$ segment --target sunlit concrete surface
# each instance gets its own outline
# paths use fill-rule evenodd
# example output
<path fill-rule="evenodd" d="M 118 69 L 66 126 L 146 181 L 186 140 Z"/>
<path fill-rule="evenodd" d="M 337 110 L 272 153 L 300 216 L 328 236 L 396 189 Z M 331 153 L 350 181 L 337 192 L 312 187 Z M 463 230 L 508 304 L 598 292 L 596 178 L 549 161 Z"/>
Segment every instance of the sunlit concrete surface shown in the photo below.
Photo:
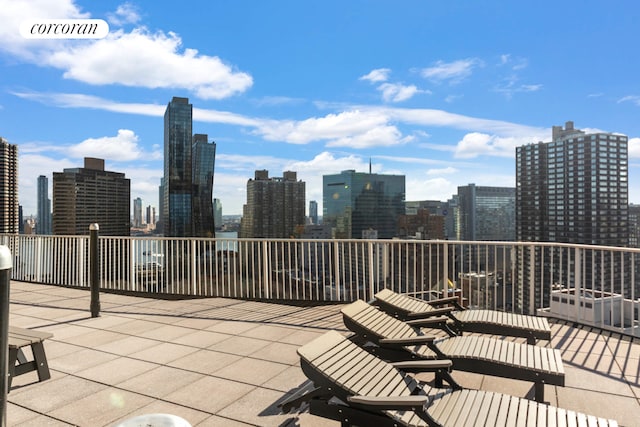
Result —
<path fill-rule="evenodd" d="M 55 336 L 44 343 L 52 378 L 40 383 L 35 372 L 16 377 L 8 397 L 7 426 L 110 426 L 128 418 L 151 413 L 170 413 L 184 418 L 194 426 L 294 426 L 338 426 L 337 422 L 321 419 L 305 412 L 281 414 L 276 405 L 306 380 L 299 366 L 297 348 L 330 329 L 345 331 L 340 313 L 341 304 L 307 307 L 219 298 L 167 300 L 101 293 L 101 317 L 90 318 L 90 292 L 86 290 L 41 285 L 14 281 L 11 285 L 10 325 L 52 332 Z M 553 322 L 553 337 L 550 343 L 539 343 L 561 349 L 566 371 L 566 387 L 547 386 L 545 397 L 551 404 L 616 420 L 623 426 L 640 426 L 640 346 L 637 341 L 614 334 L 562 322 Z M 454 371 L 454 376 L 463 386 L 503 392 L 519 396 L 533 396 L 530 383 Z"/>

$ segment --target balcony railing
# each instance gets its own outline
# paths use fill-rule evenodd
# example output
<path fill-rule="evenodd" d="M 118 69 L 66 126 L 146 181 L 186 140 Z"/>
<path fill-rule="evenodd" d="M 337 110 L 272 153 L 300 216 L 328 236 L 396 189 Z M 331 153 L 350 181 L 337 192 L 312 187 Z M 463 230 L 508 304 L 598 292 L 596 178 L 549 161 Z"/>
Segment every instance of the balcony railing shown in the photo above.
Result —
<path fill-rule="evenodd" d="M 277 300 L 336 301 L 369 300 L 380 289 L 387 288 L 425 298 L 444 293 L 456 293 L 468 306 L 530 314 L 551 315 L 637 336 L 640 286 L 635 280 L 640 267 L 640 249 L 545 243 L 395 240 L 220 239 L 121 237 L 100 236 L 99 241 L 101 289 L 158 294 L 192 296 L 218 296 L 234 298 Z M 4 235 L 0 235 L 0 244 L 8 245 L 14 257 L 13 280 L 77 287 L 89 287 L 89 236 Z"/>

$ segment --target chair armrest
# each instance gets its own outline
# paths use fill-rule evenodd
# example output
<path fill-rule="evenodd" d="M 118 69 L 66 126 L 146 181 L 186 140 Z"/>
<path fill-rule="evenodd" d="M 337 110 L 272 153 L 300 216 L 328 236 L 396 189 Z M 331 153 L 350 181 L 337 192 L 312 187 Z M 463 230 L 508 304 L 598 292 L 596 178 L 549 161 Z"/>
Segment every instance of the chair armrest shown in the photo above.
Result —
<path fill-rule="evenodd" d="M 405 323 L 411 326 L 418 327 L 427 326 L 431 326 L 439 324 L 446 324 L 451 318 L 444 316 L 439 316 L 437 317 L 432 317 L 421 319 L 417 319 L 406 321 Z"/>
<path fill-rule="evenodd" d="M 441 359 L 439 360 L 416 360 L 406 361 L 391 363 L 393 366 L 402 371 L 407 372 L 417 373 L 424 372 L 435 372 L 443 370 L 447 371 L 451 369 L 453 362 L 447 359 Z"/>
<path fill-rule="evenodd" d="M 401 347 L 411 345 L 416 345 L 427 344 L 433 342 L 435 338 L 434 336 L 424 335 L 411 337 L 403 338 L 383 338 L 378 340 L 378 344 L 382 347 Z"/>
<path fill-rule="evenodd" d="M 408 314 L 408 317 L 412 319 L 419 319 L 432 317 L 437 316 L 445 315 L 452 312 L 456 310 L 455 307 L 443 307 L 441 308 L 435 308 L 431 310 L 423 312 L 412 312 Z"/>
<path fill-rule="evenodd" d="M 350 403 L 364 406 L 375 407 L 378 409 L 395 410 L 417 409 L 422 408 L 428 403 L 429 398 L 425 396 L 364 396 L 356 395 L 358 396 L 348 396 L 346 400 Z"/>
<path fill-rule="evenodd" d="M 426 301 L 434 307 L 437 307 L 442 305 L 451 304 L 458 310 L 465 310 L 465 308 L 460 304 L 458 296 L 450 296 L 452 297 L 447 297 L 430 300 Z"/>

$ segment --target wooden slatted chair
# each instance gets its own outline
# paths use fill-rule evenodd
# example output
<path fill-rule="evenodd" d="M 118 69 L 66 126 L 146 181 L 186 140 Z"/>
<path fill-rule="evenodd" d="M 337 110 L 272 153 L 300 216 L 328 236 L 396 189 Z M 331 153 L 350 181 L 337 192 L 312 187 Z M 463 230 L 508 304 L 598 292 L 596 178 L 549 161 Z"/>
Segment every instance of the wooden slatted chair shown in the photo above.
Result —
<path fill-rule="evenodd" d="M 427 301 L 384 289 L 375 294 L 373 303 L 388 313 L 403 320 L 411 320 L 446 315 L 451 321 L 454 332 L 460 335 L 464 332 L 469 332 L 526 338 L 529 344 L 535 344 L 537 340 L 551 340 L 551 330 L 547 319 L 543 317 L 504 312 L 492 310 L 474 309 L 466 309 L 457 303 L 457 297 L 452 297 Z"/>
<path fill-rule="evenodd" d="M 337 332 L 331 331 L 298 349 L 302 369 L 315 387 L 307 393 L 310 413 L 341 422 L 342 426 L 360 425 L 393 426 L 512 426 L 573 425 L 578 427 L 601 426 L 617 427 L 617 422 L 550 406 L 529 400 L 493 392 L 434 388 L 416 381 L 408 372 L 422 369 L 421 365 L 430 361 L 418 361 L 400 368 L 386 362 L 367 352 Z"/>
<path fill-rule="evenodd" d="M 44 381 L 51 377 L 43 344 L 44 340 L 54 337 L 51 333 L 11 326 L 8 330 L 9 357 L 8 362 L 8 387 L 10 388 L 14 377 L 36 370 L 39 381 Z M 28 361 L 22 349 L 29 346 L 34 360 Z"/>
<path fill-rule="evenodd" d="M 378 346 L 370 349 L 384 359 L 394 361 L 424 359 L 450 359 L 453 363 L 453 369 L 533 382 L 535 401 L 544 402 L 544 384 L 565 386 L 565 374 L 560 352 L 555 349 L 476 335 L 470 335 L 439 338 L 423 334 L 420 329 L 421 320 L 405 322 L 391 316 L 366 302 L 359 300 L 342 308 L 343 322 L 355 335 L 354 341 L 364 344 L 369 342 Z"/>

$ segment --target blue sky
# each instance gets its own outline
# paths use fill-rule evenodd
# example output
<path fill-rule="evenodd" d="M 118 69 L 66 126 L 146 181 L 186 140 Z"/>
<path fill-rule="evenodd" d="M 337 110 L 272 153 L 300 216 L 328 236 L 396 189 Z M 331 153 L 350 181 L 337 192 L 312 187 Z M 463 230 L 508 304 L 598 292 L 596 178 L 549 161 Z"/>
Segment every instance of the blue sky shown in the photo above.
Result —
<path fill-rule="evenodd" d="M 19 146 L 19 195 L 25 214 L 36 214 L 36 176 L 43 174 L 52 179 L 52 172 L 81 165 L 85 156 L 105 158 L 107 170 L 123 172 L 131 179 L 131 198 L 142 197 L 144 205 L 157 205 L 158 186 L 162 175 L 163 113 L 172 96 L 188 97 L 194 107 L 194 133 L 207 133 L 217 144 L 214 196 L 222 200 L 224 214 L 239 214 L 246 199 L 246 183 L 256 169 L 268 169 L 272 177 L 293 169 L 307 184 L 307 200 L 317 200 L 322 207 L 322 175 L 349 169 L 367 171 L 371 160 L 373 172 L 406 175 L 406 200 L 447 199 L 462 185 L 515 186 L 515 146 L 550 139 L 551 127 L 572 119 L 580 129 L 623 133 L 630 137 L 630 202 L 640 203 L 638 176 L 640 165 L 640 95 L 638 26 L 640 6 L 635 0 L 539 2 L 496 1 L 269 0 L 217 0 L 176 2 L 146 1 L 0 0 L 0 135 Z M 27 19 L 98 18 L 109 22 L 109 35 L 101 40 L 26 40 L 19 33 L 19 24 Z"/>

